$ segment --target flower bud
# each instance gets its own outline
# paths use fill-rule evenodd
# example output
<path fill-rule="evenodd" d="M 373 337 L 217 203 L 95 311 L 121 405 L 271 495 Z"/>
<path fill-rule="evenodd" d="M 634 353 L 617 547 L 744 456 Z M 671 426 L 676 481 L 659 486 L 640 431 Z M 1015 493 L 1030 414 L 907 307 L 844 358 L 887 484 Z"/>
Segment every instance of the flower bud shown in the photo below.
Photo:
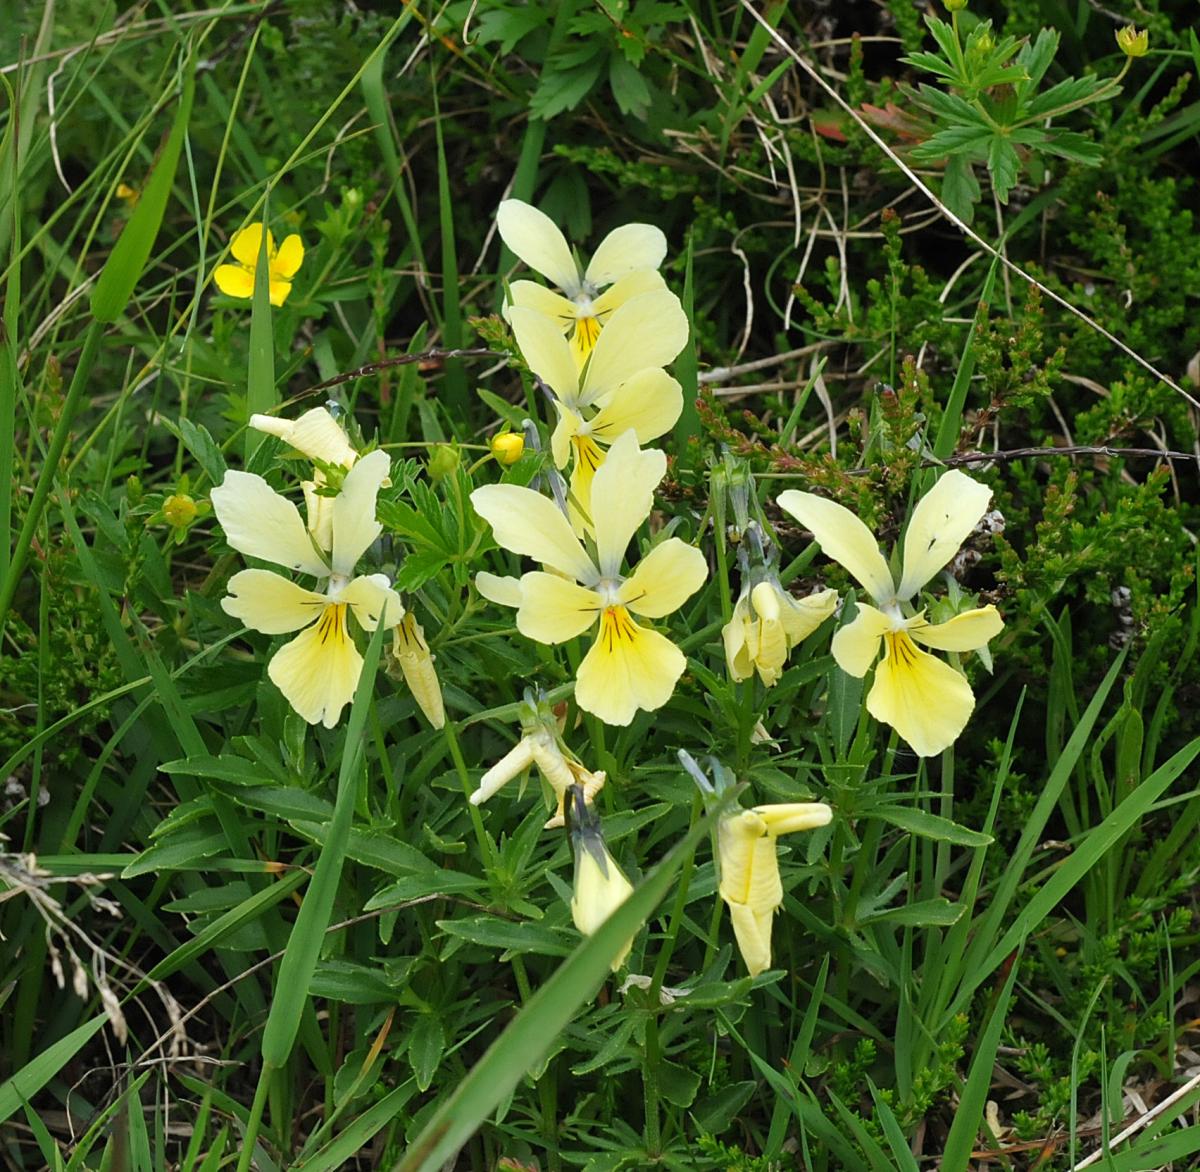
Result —
<path fill-rule="evenodd" d="M 500 464 L 508 466 L 517 462 L 523 454 L 524 448 L 524 440 L 521 434 L 513 432 L 507 432 L 496 435 L 491 441 L 490 446 L 492 454 Z"/>
<path fill-rule="evenodd" d="M 956 13 L 965 9 L 967 5 L 967 0 L 943 0 L 945 9 L 952 13 Z"/>
<path fill-rule="evenodd" d="M 571 906 L 573 922 L 582 935 L 593 934 L 633 892 L 633 887 L 606 847 L 596 815 L 586 804 L 581 790 L 576 790 L 575 823 L 572 830 L 575 852 L 575 874 Z M 614 972 L 623 965 L 633 945 L 632 936 L 613 960 L 611 967 Z"/>
<path fill-rule="evenodd" d="M 418 706 L 434 728 L 441 729 L 445 723 L 445 712 L 441 688 L 433 662 L 433 657 L 424 638 L 422 628 L 409 610 L 394 628 L 392 653 Z"/>
<path fill-rule="evenodd" d="M 1149 47 L 1148 30 L 1138 30 L 1134 25 L 1128 25 L 1116 31 L 1115 38 L 1119 48 L 1128 58 L 1138 58 L 1146 55 Z"/>
<path fill-rule="evenodd" d="M 438 444 L 433 447 L 427 465 L 427 473 L 433 481 L 438 482 L 455 472 L 459 467 L 461 460 L 458 448 L 451 444 Z"/>

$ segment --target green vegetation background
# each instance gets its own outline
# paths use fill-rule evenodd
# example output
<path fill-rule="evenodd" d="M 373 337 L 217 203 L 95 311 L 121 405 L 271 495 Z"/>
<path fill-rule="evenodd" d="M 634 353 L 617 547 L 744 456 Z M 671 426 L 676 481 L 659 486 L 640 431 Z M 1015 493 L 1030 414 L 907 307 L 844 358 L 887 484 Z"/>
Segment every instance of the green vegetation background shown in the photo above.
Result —
<path fill-rule="evenodd" d="M 917 4 L 764 4 L 661 2 L 331 5 L 26 5 L 0 27 L 6 97 L 0 175 L 4 334 L 0 341 L 0 533 L 6 554 L 31 515 L 30 555 L 12 587 L 0 654 L 0 1148 L 11 1168 L 427 1167 L 450 1094 L 471 1135 L 456 1167 L 715 1168 L 964 1168 L 999 1147 L 991 1167 L 1063 1169 L 1182 1088 L 1104 1167 L 1196 1166 L 1195 1026 L 1197 830 L 1196 410 L 1200 239 L 1195 220 L 1200 52 L 1185 2 L 1017 0 L 965 12 L 1017 37 L 1062 34 L 1048 81 L 1121 70 L 1113 33 L 1126 21 L 1149 27 L 1151 46 L 1113 99 L 1063 119 L 1098 147 L 1098 166 L 1036 154 L 1003 203 L 982 165 L 974 231 L 1180 386 L 1174 389 L 961 233 L 767 33 L 769 24 L 905 157 L 919 135 L 904 54 L 932 47 Z M 217 604 L 237 561 L 204 511 L 177 530 L 160 511 L 172 493 L 203 499 L 227 465 L 269 472 L 285 461 L 274 443 L 247 450 L 248 384 L 283 402 L 340 373 L 426 349 L 502 345 L 500 278 L 514 271 L 491 227 L 506 194 L 535 201 L 585 247 L 629 219 L 660 224 L 673 247 L 664 275 L 693 308 L 694 343 L 675 370 L 694 402 L 673 438 L 664 512 L 694 539 L 710 515 L 710 461 L 722 445 L 752 464 L 763 495 L 815 485 L 855 509 L 886 541 L 896 535 L 931 454 L 958 461 L 994 488 L 995 537 L 975 539 L 963 581 L 1006 616 L 992 676 L 972 669 L 979 708 L 953 753 L 922 767 L 865 719 L 816 638 L 773 692 L 726 683 L 717 634 L 728 604 L 721 560 L 681 631 L 692 665 L 671 706 L 622 730 L 580 727 L 577 750 L 607 774 L 607 840 L 635 880 L 659 869 L 628 970 L 648 982 L 599 981 L 622 933 L 580 947 L 569 918 L 570 849 L 546 832 L 536 784 L 469 811 L 462 790 L 509 747 L 524 681 L 567 682 L 569 663 L 524 640 L 467 585 L 491 542 L 465 497 L 496 465 L 470 469 L 500 417 L 519 424 L 531 401 L 517 369 L 474 358 L 389 366 L 333 390 L 364 432 L 400 457 L 386 517 L 390 556 L 436 651 L 453 735 L 429 730 L 404 688 L 383 675 L 339 730 L 308 730 L 263 677 L 270 640 L 237 632 Z M 713 858 L 677 748 L 726 762 L 760 802 L 815 796 L 835 806 L 835 830 L 791 848 L 771 974 L 750 982 L 715 909 Z M 233 229 L 263 217 L 304 237 L 309 254 L 267 346 L 208 278 Z M 190 76 L 195 95 L 161 230 L 129 304 L 90 332 L 91 285 L 126 223 L 171 127 Z M 279 977 L 298 954 L 297 905 L 336 838 L 338 867 L 312 947 L 311 998 Z M 771 511 L 797 589 L 817 580 L 802 535 Z M 262 1071 L 264 1021 L 274 1003 L 299 1038 Z M 435 482 L 425 464 L 443 443 L 462 453 Z M 94 357 L 73 418 L 64 420 L 73 374 Z M 476 1066 L 508 1024 L 507 1049 Z M 760 716 L 779 746 L 751 740 Z"/>

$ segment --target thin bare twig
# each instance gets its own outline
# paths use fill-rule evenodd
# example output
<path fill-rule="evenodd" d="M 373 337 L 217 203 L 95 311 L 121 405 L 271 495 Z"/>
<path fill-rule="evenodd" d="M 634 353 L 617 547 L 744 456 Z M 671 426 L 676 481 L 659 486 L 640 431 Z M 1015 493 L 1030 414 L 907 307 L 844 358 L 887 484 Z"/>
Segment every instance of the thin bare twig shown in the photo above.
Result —
<path fill-rule="evenodd" d="M 298 393 L 293 399 L 298 400 L 317 394 L 321 391 L 389 368 L 427 361 L 442 360 L 457 358 L 502 358 L 507 356 L 503 353 L 481 348 L 461 348 L 457 349 L 433 349 L 413 354 L 407 354 L 370 363 L 348 372 L 343 373 Z"/>

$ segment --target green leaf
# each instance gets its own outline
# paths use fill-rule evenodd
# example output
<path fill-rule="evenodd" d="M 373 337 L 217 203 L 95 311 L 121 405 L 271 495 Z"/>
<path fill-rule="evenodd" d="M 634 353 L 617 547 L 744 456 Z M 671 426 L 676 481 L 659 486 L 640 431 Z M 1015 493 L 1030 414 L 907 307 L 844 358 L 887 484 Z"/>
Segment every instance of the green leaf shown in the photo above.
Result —
<path fill-rule="evenodd" d="M 501 54 L 510 54 L 525 37 L 548 24 L 548 13 L 542 5 L 529 5 L 521 8 L 499 7 L 486 10 L 479 19 L 476 39 L 481 43 L 499 42 Z"/>
<path fill-rule="evenodd" d="M 636 68 L 621 56 L 615 55 L 610 58 L 609 73 L 609 84 L 618 107 L 624 115 L 644 120 L 651 104 L 651 92 L 646 82 Z"/>
<path fill-rule="evenodd" d="M 217 756 L 195 756 L 167 762 L 159 767 L 162 772 L 225 781 L 237 784 L 261 785 L 270 778 L 264 776 L 265 770 L 262 766 L 233 755 L 226 754 Z M 286 775 L 280 769 L 276 775 L 278 780 L 286 780 Z"/>
<path fill-rule="evenodd" d="M 988 154 L 988 165 L 997 197 L 1002 204 L 1007 204 L 1010 191 L 1017 181 L 1020 167 L 1020 160 L 1015 149 L 1005 136 L 997 135 L 991 139 Z"/>
<path fill-rule="evenodd" d="M 357 793 L 363 774 L 362 766 L 367 716 L 370 711 L 386 618 L 372 635 L 360 675 L 345 735 L 333 818 L 280 965 L 274 996 L 262 1037 L 263 1079 L 287 1061 L 298 1031 L 316 964 L 325 938 L 346 853 Z"/>
<path fill-rule="evenodd" d="M 35 1057 L 0 1086 L 0 1124 L 4 1122 L 26 1102 L 30 1100 L 52 1079 L 58 1075 L 75 1056 L 109 1020 L 102 1014 L 80 1026 Z"/>
<path fill-rule="evenodd" d="M 154 245 L 170 194 L 192 107 L 195 87 L 189 61 L 180 102 L 167 142 L 126 225 L 117 240 L 94 287 L 91 298 L 91 311 L 97 322 L 113 323 L 122 314 L 145 267 Z"/>
<path fill-rule="evenodd" d="M 941 191 L 941 197 L 947 208 L 967 224 L 972 221 L 975 207 L 981 196 L 981 189 L 973 171 L 971 162 L 965 156 L 957 155 L 947 160 Z"/>
<path fill-rule="evenodd" d="M 546 121 L 563 112 L 573 109 L 586 97 L 598 80 L 604 65 L 605 55 L 601 47 L 590 48 L 590 58 L 578 64 L 570 64 L 558 58 L 548 61 L 529 104 L 530 117 Z"/>
<path fill-rule="evenodd" d="M 881 805 L 870 810 L 869 815 L 917 835 L 966 847 L 976 847 L 989 845 L 994 841 L 991 836 L 967 829 L 948 819 L 916 809 L 891 805 Z"/>
<path fill-rule="evenodd" d="M 680 1108 L 689 1108 L 693 1103 L 701 1081 L 701 1073 L 665 1059 L 660 1059 L 656 1072 L 659 1082 L 659 1089 L 664 1099 Z"/>
<path fill-rule="evenodd" d="M 443 920 L 436 923 L 448 935 L 496 950 L 507 950 L 509 955 L 531 953 L 555 956 L 568 956 L 572 950 L 570 939 L 565 930 L 549 928 L 533 922 L 515 922 L 484 915 L 456 920 Z"/>
<path fill-rule="evenodd" d="M 941 896 L 929 900 L 919 901 L 902 906 L 871 913 L 861 916 L 859 922 L 863 925 L 884 922 L 905 926 L 950 926 L 959 920 L 965 910 L 963 904 L 950 902 Z"/>
<path fill-rule="evenodd" d="M 439 1018 L 431 1013 L 424 1013 L 419 1016 L 410 1036 L 408 1056 L 419 1090 L 424 1093 L 431 1085 L 445 1051 L 445 1034 Z"/>

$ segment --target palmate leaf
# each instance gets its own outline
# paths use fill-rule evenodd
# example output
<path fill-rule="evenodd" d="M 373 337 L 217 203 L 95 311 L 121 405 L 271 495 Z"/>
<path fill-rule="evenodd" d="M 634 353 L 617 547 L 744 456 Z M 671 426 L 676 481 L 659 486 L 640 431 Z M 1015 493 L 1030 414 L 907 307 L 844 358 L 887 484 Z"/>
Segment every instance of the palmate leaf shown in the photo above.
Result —
<path fill-rule="evenodd" d="M 531 117 L 547 121 L 557 115 L 574 108 L 583 101 L 600 77 L 606 57 L 604 47 L 597 45 L 587 45 L 586 50 L 587 56 L 583 59 L 556 57 L 547 62 L 529 105 Z"/>

